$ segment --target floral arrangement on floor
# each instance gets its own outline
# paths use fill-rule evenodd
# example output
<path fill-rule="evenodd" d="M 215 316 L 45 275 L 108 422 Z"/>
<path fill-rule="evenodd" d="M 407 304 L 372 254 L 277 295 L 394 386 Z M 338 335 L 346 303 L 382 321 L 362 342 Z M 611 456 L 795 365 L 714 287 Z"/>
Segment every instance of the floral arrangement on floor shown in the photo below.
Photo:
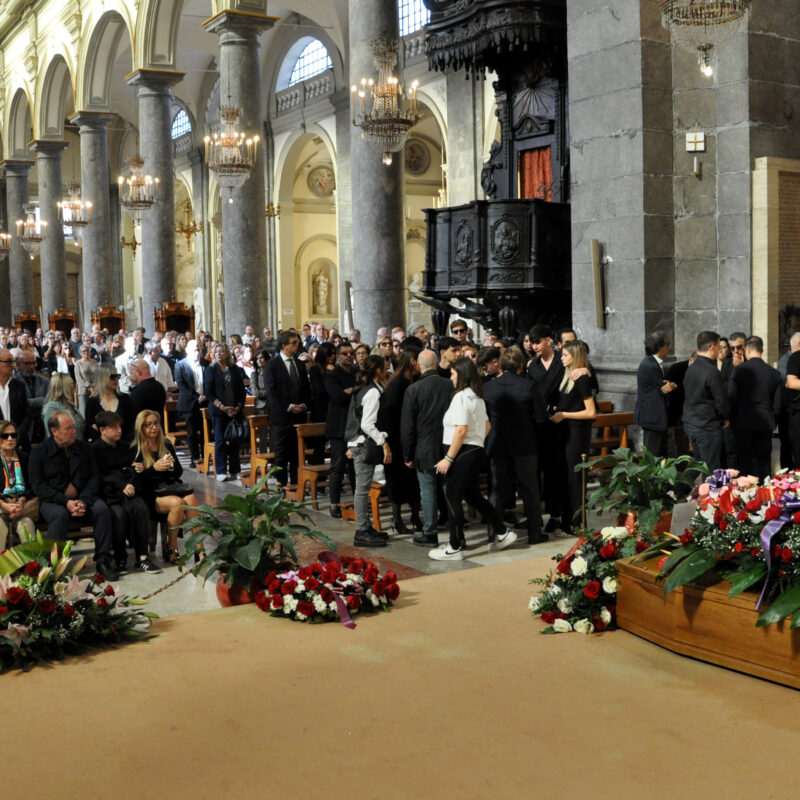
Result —
<path fill-rule="evenodd" d="M 530 582 L 544 587 L 539 596 L 531 596 L 529 610 L 549 625 L 541 632 L 547 634 L 575 631 L 585 634 L 612 629 L 616 626 L 616 560 L 647 550 L 649 545 L 644 536 L 637 530 L 631 531 L 625 527 L 606 527 L 597 532 L 586 532 L 565 556 L 558 554 L 554 558 L 558 563 L 556 569 L 545 578 L 537 578 Z"/>
<path fill-rule="evenodd" d="M 284 571 L 274 570 L 265 579 L 265 590 L 256 591 L 255 602 L 260 609 L 275 616 L 286 617 L 297 621 L 320 622 L 340 620 L 347 628 L 356 628 L 351 615 L 388 609 L 400 594 L 395 571 L 389 570 L 381 576 L 375 564 L 360 558 L 340 557 L 328 550 L 319 554 L 319 562 Z"/>
<path fill-rule="evenodd" d="M 755 624 L 762 627 L 792 616 L 792 627 L 800 627 L 800 471 L 782 471 L 760 482 L 755 476 L 743 476 L 734 470 L 716 470 L 696 491 L 696 510 L 689 527 L 679 537 L 669 534 L 660 538 L 655 545 L 642 554 L 642 558 L 659 557 L 659 579 L 663 579 L 665 594 L 710 573 L 731 583 L 730 598 L 751 589 L 761 593 L 755 606 L 760 610 L 765 604 L 770 603 Z"/>
<path fill-rule="evenodd" d="M 89 646 L 150 638 L 150 620 L 158 615 L 136 608 L 145 602 L 120 593 L 98 574 L 92 579 L 79 579 L 78 574 L 86 562 L 86 556 L 70 569 L 71 542 L 65 545 L 60 555 L 58 545 L 54 544 L 50 556 L 42 555 L 21 565 L 14 571 L 0 577 L 0 671 L 14 668 L 29 669 L 37 662 L 53 659 L 63 659 L 68 653 L 75 653 Z"/>

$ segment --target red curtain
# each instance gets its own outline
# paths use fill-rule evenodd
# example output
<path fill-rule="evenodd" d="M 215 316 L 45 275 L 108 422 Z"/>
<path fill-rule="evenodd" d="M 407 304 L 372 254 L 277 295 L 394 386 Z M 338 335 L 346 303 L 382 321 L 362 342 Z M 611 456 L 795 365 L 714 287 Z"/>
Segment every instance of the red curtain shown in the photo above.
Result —
<path fill-rule="evenodd" d="M 551 146 L 522 151 L 519 158 L 519 173 L 520 199 L 542 199 L 552 201 L 552 177 Z"/>

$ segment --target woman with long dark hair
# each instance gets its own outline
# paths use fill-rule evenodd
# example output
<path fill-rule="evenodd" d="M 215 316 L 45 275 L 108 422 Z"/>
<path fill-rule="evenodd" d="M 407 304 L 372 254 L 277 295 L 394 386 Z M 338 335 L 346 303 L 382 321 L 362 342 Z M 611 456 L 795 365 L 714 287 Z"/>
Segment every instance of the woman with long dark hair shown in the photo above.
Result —
<path fill-rule="evenodd" d="M 327 418 L 328 406 L 328 395 L 325 386 L 325 374 L 335 368 L 336 348 L 332 342 L 328 341 L 320 344 L 315 354 L 313 363 L 308 369 L 308 378 L 311 389 L 310 422 L 325 422 Z M 320 464 L 324 463 L 326 441 L 325 437 L 316 437 L 309 441 L 314 452 L 309 456 L 309 463 Z"/>
<path fill-rule="evenodd" d="M 592 391 L 592 379 L 587 375 L 582 375 L 573 381 L 570 376 L 573 370 L 588 367 L 588 351 L 585 343 L 579 340 L 563 342 L 561 353 L 561 360 L 564 367 L 564 376 L 559 388 L 559 397 L 555 412 L 550 419 L 558 425 L 557 455 L 560 460 L 560 474 L 562 478 L 562 506 L 561 530 L 568 535 L 572 532 L 573 517 L 581 507 L 582 475 L 575 471 L 575 466 L 581 462 L 581 455 L 589 452 L 592 422 L 596 415 L 596 407 Z"/>
<path fill-rule="evenodd" d="M 443 420 L 443 440 L 445 455 L 436 466 L 437 472 L 445 477 L 444 495 L 447 503 L 450 538 L 448 543 L 428 552 L 430 558 L 441 561 L 462 560 L 465 546 L 463 499 L 489 522 L 489 550 L 501 550 L 513 544 L 517 537 L 516 533 L 504 527 L 502 519 L 488 500 L 481 495 L 479 484 L 480 465 L 484 457 L 484 441 L 491 428 L 483 398 L 483 383 L 475 365 L 468 357 L 461 357 L 451 365 L 451 378 L 455 391 Z"/>

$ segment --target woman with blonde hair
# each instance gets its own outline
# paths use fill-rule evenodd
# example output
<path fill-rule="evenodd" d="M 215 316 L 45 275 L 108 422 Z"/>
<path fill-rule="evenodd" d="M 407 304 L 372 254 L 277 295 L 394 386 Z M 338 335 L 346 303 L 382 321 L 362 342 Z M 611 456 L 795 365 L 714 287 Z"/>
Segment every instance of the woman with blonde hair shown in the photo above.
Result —
<path fill-rule="evenodd" d="M 45 426 L 46 434 L 49 438 L 51 434 L 47 422 L 53 413 L 62 412 L 69 414 L 75 423 L 77 440 L 85 440 L 85 420 L 74 404 L 75 394 L 75 384 L 72 378 L 66 373 L 56 373 L 51 376 L 48 390 L 42 410 L 42 416 Z"/>
<path fill-rule="evenodd" d="M 102 411 L 108 411 L 116 414 L 122 418 L 122 440 L 128 443 L 132 441 L 135 412 L 133 402 L 129 395 L 119 390 L 120 375 L 114 363 L 107 363 L 99 366 L 95 374 L 94 388 L 86 403 L 86 411 L 85 418 L 88 442 L 99 438 L 100 434 L 95 424 L 95 417 Z"/>
<path fill-rule="evenodd" d="M 153 519 L 166 515 L 167 537 L 162 533 L 162 553 L 164 561 L 177 565 L 179 554 L 177 547 L 178 532 L 183 521 L 197 516 L 197 512 L 183 509 L 183 505 L 194 507 L 198 504 L 191 486 L 181 481 L 183 470 L 171 442 L 164 437 L 158 413 L 145 409 L 136 416 L 133 467 L 142 478 L 141 493 Z"/>

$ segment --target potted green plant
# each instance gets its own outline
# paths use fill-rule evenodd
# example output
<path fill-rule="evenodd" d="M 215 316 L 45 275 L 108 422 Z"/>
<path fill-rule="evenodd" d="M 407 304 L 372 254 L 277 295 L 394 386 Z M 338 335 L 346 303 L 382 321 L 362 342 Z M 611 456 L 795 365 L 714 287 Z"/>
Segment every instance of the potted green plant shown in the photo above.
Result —
<path fill-rule="evenodd" d="M 282 494 L 268 490 L 267 481 L 276 469 L 272 469 L 251 489 L 244 496 L 228 494 L 219 506 L 204 504 L 195 507 L 199 515 L 181 524 L 188 535 L 185 542 L 185 552 L 179 561 L 181 567 L 191 559 L 195 560 L 190 572 L 203 576 L 205 580 L 215 572 L 220 573 L 216 594 L 222 605 L 232 605 L 252 601 L 248 594 L 253 586 L 262 586 L 266 576 L 279 565 L 291 563 L 297 564 L 297 555 L 292 536 L 298 534 L 319 541 L 327 550 L 335 550 L 336 546 L 326 535 L 291 519 L 310 520 L 303 503 L 287 500 Z M 208 538 L 214 541 L 215 547 L 205 547 Z"/>
<path fill-rule="evenodd" d="M 694 486 L 698 477 L 707 474 L 708 470 L 705 464 L 688 455 L 675 458 L 659 458 L 645 448 L 638 454 L 627 448 L 617 448 L 609 455 L 577 466 L 575 470 L 588 469 L 597 473 L 598 487 L 592 491 L 587 501 L 587 508 L 598 511 L 612 509 L 618 512 L 617 524 L 632 528 L 637 522 L 641 533 L 648 534 L 658 529 L 668 530 L 674 504 L 689 494 Z"/>

